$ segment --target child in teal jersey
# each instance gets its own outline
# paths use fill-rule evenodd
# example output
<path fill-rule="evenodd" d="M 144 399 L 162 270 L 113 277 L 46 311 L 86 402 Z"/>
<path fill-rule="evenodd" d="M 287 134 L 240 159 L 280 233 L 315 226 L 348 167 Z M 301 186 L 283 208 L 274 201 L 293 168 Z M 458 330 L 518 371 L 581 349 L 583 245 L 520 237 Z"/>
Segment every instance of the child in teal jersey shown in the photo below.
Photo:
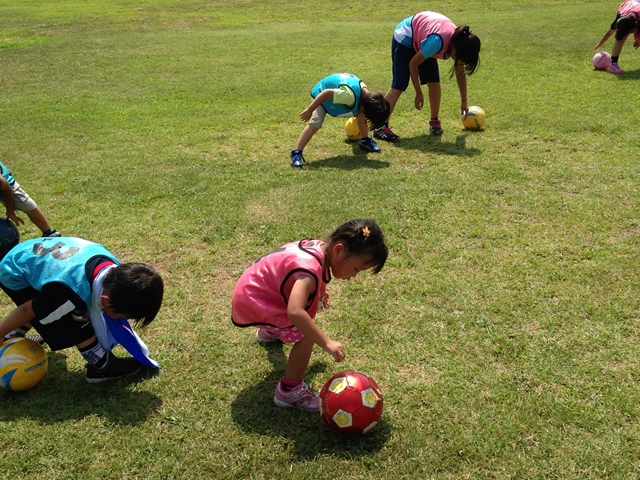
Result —
<path fill-rule="evenodd" d="M 22 211 L 27 215 L 32 223 L 42 231 L 42 236 L 59 237 L 60 233 L 51 228 L 43 213 L 32 198 L 24 191 L 20 185 L 14 178 L 8 168 L 0 162 L 0 203 L 4 204 L 6 209 L 6 217 L 18 225 L 24 224 L 23 220 L 15 214 L 15 210 Z"/>
<path fill-rule="evenodd" d="M 9 251 L 0 263 L 0 288 L 18 305 L 0 324 L 0 339 L 22 336 L 33 326 L 53 351 L 76 346 L 87 362 L 86 382 L 95 383 L 136 373 L 145 365 L 158 368 L 158 364 L 149 357 L 147 348 L 126 320 L 135 320 L 139 326 L 146 326 L 155 318 L 160 308 L 163 296 L 163 280 L 151 265 L 140 263 L 120 263 L 115 256 L 102 245 L 77 238 L 67 237 L 45 237 L 22 242 Z M 120 343 L 134 358 L 117 358 L 110 350 Z"/>
<path fill-rule="evenodd" d="M 369 152 L 381 152 L 374 140 L 368 135 L 369 127 L 372 129 L 380 127 L 386 120 L 390 111 L 389 103 L 381 93 L 369 91 L 366 85 L 357 77 L 351 74 L 343 73 L 329 75 L 316 84 L 311 91 L 311 96 L 315 99 L 299 116 L 303 122 L 309 122 L 300 135 L 296 148 L 291 153 L 291 166 L 300 168 L 305 161 L 302 154 L 304 149 L 313 136 L 322 126 L 326 114 L 336 117 L 348 117 L 355 116 L 359 128 L 360 136 L 359 147 Z"/>

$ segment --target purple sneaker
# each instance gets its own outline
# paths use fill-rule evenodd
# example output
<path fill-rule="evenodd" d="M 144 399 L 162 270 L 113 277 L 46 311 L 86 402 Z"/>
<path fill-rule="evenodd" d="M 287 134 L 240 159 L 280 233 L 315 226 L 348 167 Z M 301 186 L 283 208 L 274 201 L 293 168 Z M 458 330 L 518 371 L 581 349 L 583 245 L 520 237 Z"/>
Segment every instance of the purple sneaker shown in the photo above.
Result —
<path fill-rule="evenodd" d="M 275 392 L 274 398 L 274 402 L 277 406 L 284 407 L 293 407 L 308 411 L 319 411 L 319 397 L 317 393 L 310 390 L 307 384 L 303 381 L 298 387 L 288 392 L 283 391 L 281 387 L 281 382 L 278 382 Z"/>
<path fill-rule="evenodd" d="M 623 74 L 626 72 L 625 71 L 621 69 L 617 63 L 611 63 L 607 70 L 609 73 L 618 74 Z"/>

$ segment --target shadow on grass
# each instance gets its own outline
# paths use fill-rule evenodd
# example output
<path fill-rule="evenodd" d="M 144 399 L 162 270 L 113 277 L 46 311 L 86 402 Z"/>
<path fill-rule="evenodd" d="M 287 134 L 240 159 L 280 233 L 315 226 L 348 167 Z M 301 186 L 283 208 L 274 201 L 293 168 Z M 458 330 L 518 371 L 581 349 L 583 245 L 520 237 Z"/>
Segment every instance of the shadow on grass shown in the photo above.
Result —
<path fill-rule="evenodd" d="M 624 74 L 616 75 L 616 79 L 626 81 L 632 80 L 636 80 L 640 79 L 640 70 L 636 70 L 630 71 L 626 70 Z"/>
<path fill-rule="evenodd" d="M 466 140 L 469 135 L 481 134 L 482 130 L 478 131 L 467 131 L 457 136 L 454 142 L 443 141 L 442 136 L 429 135 L 425 134 L 409 138 L 402 138 L 398 143 L 389 144 L 395 148 L 410 150 L 418 150 L 424 152 L 430 152 L 439 154 L 461 156 L 477 156 L 483 152 L 477 148 L 467 148 L 466 144 Z"/>
<path fill-rule="evenodd" d="M 303 168 L 311 170 L 326 168 L 331 168 L 345 170 L 352 170 L 364 168 L 375 169 L 388 168 L 391 164 L 386 161 L 381 161 L 376 158 L 381 154 L 361 152 L 359 150 L 353 154 L 355 155 L 341 155 L 316 161 L 308 161 Z"/>
<path fill-rule="evenodd" d="M 49 367 L 41 383 L 30 389 L 20 392 L 1 391 L 0 396 L 2 406 L 0 410 L 0 421 L 10 421 L 22 418 L 30 418 L 48 424 L 83 418 L 94 415 L 119 425 L 135 425 L 145 422 L 148 416 L 162 405 L 161 399 L 153 394 L 141 391 L 132 391 L 129 386 L 157 373 L 156 369 L 147 369 L 142 373 L 127 378 L 96 384 L 87 384 L 84 371 L 69 371 L 66 362 L 66 356 L 59 352 L 48 352 Z"/>
<path fill-rule="evenodd" d="M 318 413 L 278 407 L 273 403 L 275 384 L 283 375 L 286 365 L 286 358 L 282 345 L 264 347 L 274 368 L 272 372 L 260 382 L 241 391 L 233 402 L 231 409 L 233 420 L 244 432 L 286 438 L 294 460 L 305 461 L 315 458 L 319 455 L 332 455 L 347 459 L 356 456 L 367 456 L 378 452 L 386 443 L 390 435 L 390 425 L 382 419 L 375 429 L 365 435 L 353 437 L 343 436 L 329 429 L 324 423 Z M 323 362 L 313 362 L 307 371 L 305 380 L 310 383 L 313 378 L 327 370 L 327 365 Z"/>

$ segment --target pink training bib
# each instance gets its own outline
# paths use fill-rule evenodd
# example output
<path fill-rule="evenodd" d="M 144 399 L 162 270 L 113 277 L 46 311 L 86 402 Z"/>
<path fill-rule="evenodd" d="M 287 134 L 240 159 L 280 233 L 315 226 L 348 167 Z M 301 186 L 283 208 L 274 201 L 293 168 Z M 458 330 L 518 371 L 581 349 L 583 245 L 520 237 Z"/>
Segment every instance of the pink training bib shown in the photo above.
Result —
<path fill-rule="evenodd" d="M 445 54 L 448 50 L 454 33 L 456 29 L 455 24 L 447 17 L 441 14 L 434 12 L 426 11 L 415 14 L 412 21 L 413 47 L 416 52 L 421 52 L 421 42 L 432 34 L 436 34 L 441 37 L 443 44 L 442 49 L 436 54 L 432 56 L 439 59 L 445 59 L 449 56 Z"/>
<path fill-rule="evenodd" d="M 316 287 L 309 297 L 305 308 L 310 317 L 314 318 L 318 310 L 319 300 L 326 295 L 326 285 L 331 279 L 323 277 L 324 253 L 324 241 L 306 239 L 299 242 L 289 243 L 262 257 L 243 273 L 237 284 L 232 297 L 232 320 L 235 325 L 241 327 L 265 325 L 280 328 L 288 328 L 293 326 L 287 315 L 287 306 L 292 287 L 297 279 L 302 275 L 311 276 L 315 281 Z"/>

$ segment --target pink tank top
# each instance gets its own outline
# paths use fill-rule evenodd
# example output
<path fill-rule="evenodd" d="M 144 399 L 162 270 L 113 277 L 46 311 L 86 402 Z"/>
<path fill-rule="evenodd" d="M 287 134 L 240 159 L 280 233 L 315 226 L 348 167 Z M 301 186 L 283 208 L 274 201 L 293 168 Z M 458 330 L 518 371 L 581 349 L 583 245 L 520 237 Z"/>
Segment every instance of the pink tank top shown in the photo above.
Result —
<path fill-rule="evenodd" d="M 287 315 L 287 306 L 290 293 L 295 282 L 302 274 L 312 277 L 316 283 L 316 287 L 307 300 L 306 311 L 313 319 L 317 312 L 320 299 L 326 295 L 326 284 L 331 280 L 327 272 L 327 278 L 323 277 L 324 251 L 324 241 L 306 239 L 299 242 L 289 243 L 262 257 L 243 273 L 237 284 L 232 297 L 232 320 L 235 325 L 240 327 L 268 325 L 280 328 L 293 327 Z"/>
<path fill-rule="evenodd" d="M 427 38 L 430 34 L 437 34 L 441 37 L 443 44 L 442 49 L 436 54 L 432 56 L 441 59 L 447 59 L 448 55 L 446 53 L 449 48 L 456 27 L 450 19 L 443 15 L 435 12 L 425 11 L 414 15 L 412 22 L 413 47 L 416 52 L 421 52 L 421 42 Z"/>
<path fill-rule="evenodd" d="M 624 16 L 633 13 L 638 17 L 640 14 L 640 1 L 636 0 L 627 0 L 619 7 L 618 12 L 621 16 Z"/>

